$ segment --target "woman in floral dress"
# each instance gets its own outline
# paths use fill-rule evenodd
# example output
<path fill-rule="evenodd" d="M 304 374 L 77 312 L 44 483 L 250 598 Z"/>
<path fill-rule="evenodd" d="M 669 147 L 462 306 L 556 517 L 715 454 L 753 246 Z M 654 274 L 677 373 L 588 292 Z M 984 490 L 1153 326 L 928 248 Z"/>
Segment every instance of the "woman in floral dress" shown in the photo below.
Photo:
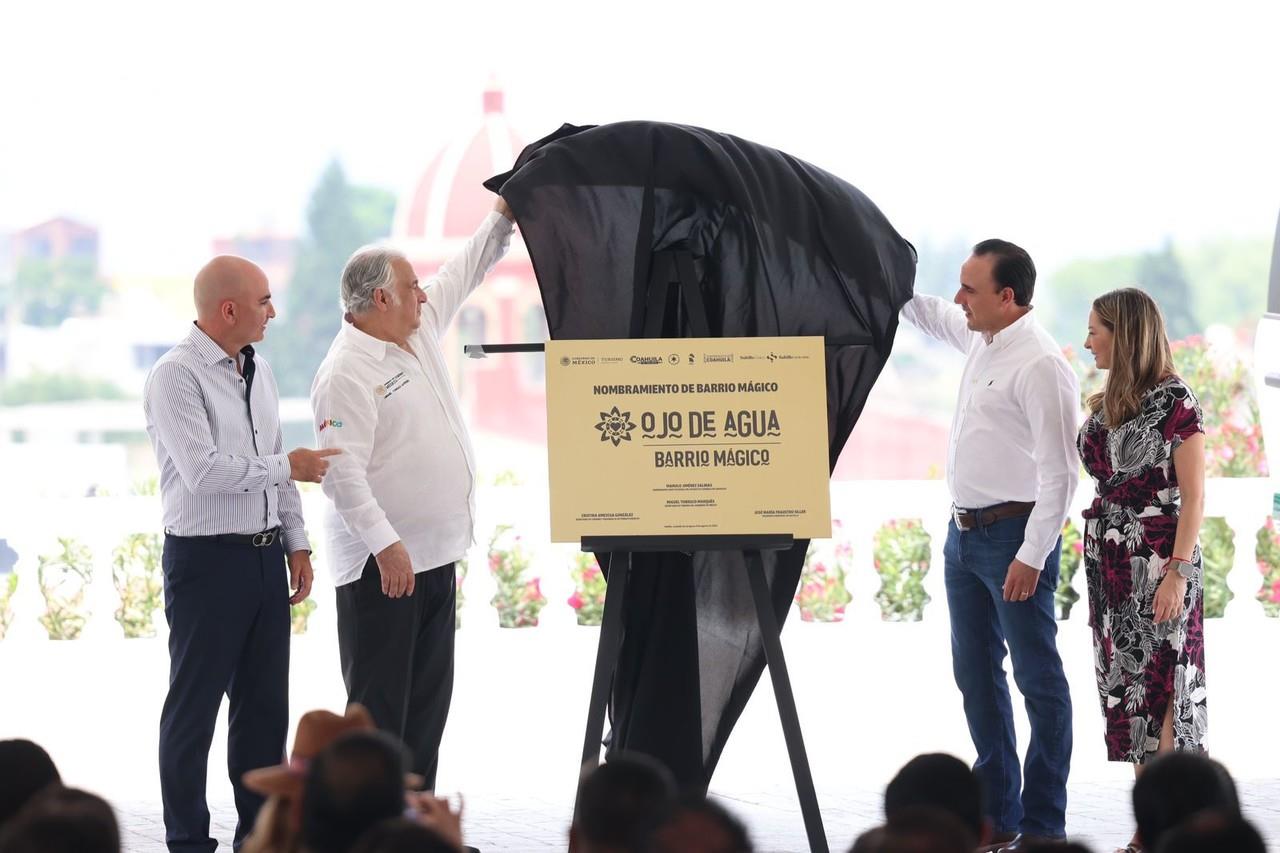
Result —
<path fill-rule="evenodd" d="M 1207 722 L 1203 637 L 1203 569 L 1197 538 L 1203 517 L 1204 439 L 1201 409 L 1191 389 L 1176 375 L 1161 313 L 1149 295 L 1133 287 L 1106 293 L 1093 302 L 1085 348 L 1091 352 L 1099 369 L 1108 371 L 1105 387 L 1087 401 L 1090 413 L 1077 439 L 1081 459 L 1096 485 L 1097 496 L 1086 513 L 1084 557 L 1097 680 L 1104 717 L 1108 760 L 1133 763 L 1136 775 L 1155 754 L 1171 750 L 1202 751 Z"/>

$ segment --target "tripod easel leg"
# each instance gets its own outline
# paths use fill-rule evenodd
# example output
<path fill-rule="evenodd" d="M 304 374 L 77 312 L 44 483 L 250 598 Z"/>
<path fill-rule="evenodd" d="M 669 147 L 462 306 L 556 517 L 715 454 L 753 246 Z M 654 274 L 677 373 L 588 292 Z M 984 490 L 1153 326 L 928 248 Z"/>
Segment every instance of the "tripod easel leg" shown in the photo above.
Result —
<path fill-rule="evenodd" d="M 605 714 L 619 651 L 627 583 L 631 565 L 631 553 L 612 552 L 594 674 L 589 703 L 581 766 L 598 766 Z M 574 817 L 576 821 L 577 805 L 575 797 Z"/>
<path fill-rule="evenodd" d="M 744 553 L 747 564 L 747 572 L 757 613 L 766 658 L 793 773 L 811 853 L 830 853 L 823 826 L 789 677 L 780 641 L 780 632 L 773 609 L 759 551 L 749 550 Z"/>

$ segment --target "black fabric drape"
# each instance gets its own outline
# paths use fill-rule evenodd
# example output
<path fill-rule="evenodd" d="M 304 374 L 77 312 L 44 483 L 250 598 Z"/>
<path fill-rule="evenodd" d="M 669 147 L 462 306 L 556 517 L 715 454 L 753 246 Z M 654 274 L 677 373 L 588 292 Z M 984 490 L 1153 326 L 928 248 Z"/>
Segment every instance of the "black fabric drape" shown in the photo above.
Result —
<path fill-rule="evenodd" d="M 900 307 L 911 297 L 916 253 L 868 198 L 847 182 L 784 153 L 731 136 L 691 127 L 644 121 L 581 128 L 567 125 L 523 150 L 512 171 L 488 180 L 484 186 L 502 194 L 514 212 L 534 265 L 552 339 L 617 339 L 642 335 L 651 260 L 656 252 L 685 249 L 692 254 L 712 336 L 822 335 L 826 337 L 829 461 L 835 463 L 890 352 Z M 628 591 L 623 644 L 611 698 L 611 750 L 639 750 L 663 760 L 685 786 L 705 790 L 729 735 L 763 670 L 763 653 L 741 552 L 636 554 Z M 778 622 L 784 620 L 797 585 L 808 542 L 799 540 L 792 549 L 763 555 Z M 688 320 L 671 299 L 662 335 L 690 336 Z M 618 483 L 600 482 L 601 490 L 621 487 Z"/>

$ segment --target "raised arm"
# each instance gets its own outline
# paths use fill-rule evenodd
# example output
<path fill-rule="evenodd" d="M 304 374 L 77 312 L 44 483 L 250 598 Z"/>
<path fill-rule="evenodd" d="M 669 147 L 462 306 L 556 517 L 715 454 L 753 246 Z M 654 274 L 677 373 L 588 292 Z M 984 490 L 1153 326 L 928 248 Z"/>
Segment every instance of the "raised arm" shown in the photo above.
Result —
<path fill-rule="evenodd" d="M 963 353 L 967 353 L 977 333 L 969 329 L 962 308 L 939 297 L 918 293 L 902 308 L 900 316 L 925 334 L 937 340 L 950 345 Z"/>

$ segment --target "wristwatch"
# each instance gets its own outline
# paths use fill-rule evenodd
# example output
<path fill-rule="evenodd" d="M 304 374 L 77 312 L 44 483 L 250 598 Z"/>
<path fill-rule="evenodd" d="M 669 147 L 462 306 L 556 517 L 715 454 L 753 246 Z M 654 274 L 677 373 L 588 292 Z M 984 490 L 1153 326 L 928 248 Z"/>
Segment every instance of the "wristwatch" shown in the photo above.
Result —
<path fill-rule="evenodd" d="M 1170 558 L 1168 566 L 1168 571 L 1175 571 L 1185 579 L 1191 579 L 1195 572 L 1195 565 L 1191 562 L 1178 558 Z"/>

